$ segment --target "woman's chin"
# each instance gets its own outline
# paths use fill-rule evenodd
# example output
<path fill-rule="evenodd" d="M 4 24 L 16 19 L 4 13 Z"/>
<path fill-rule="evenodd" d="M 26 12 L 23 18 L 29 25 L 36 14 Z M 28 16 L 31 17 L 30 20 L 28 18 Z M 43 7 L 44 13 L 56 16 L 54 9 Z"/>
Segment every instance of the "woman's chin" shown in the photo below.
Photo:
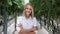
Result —
<path fill-rule="evenodd" d="M 30 16 L 28 13 L 27 16 Z"/>

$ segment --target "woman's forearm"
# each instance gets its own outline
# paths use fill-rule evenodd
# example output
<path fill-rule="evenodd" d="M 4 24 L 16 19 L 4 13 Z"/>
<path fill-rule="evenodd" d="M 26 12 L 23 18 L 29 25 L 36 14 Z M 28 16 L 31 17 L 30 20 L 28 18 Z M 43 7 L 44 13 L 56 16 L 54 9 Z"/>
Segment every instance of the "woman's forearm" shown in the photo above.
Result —
<path fill-rule="evenodd" d="M 21 30 L 19 33 L 20 34 L 37 34 L 33 31 L 27 30 L 29 31 L 26 30 L 25 32 Z"/>
<path fill-rule="evenodd" d="M 31 29 L 21 29 L 20 33 L 21 32 L 22 33 L 26 33 L 31 32 Z"/>
<path fill-rule="evenodd" d="M 31 32 L 39 29 L 36 27 L 34 27 L 30 29 L 21 29 L 21 32 L 25 32 L 26 33 Z"/>

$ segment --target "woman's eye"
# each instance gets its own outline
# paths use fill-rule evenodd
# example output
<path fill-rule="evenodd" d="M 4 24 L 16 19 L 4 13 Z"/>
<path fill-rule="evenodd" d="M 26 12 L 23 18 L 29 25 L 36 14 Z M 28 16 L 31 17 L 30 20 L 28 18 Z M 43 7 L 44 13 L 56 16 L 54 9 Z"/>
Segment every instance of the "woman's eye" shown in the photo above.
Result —
<path fill-rule="evenodd" d="M 28 9 L 27 7 L 26 9 Z"/>
<path fill-rule="evenodd" d="M 28 8 L 27 8 L 25 9 L 32 10 Z"/>

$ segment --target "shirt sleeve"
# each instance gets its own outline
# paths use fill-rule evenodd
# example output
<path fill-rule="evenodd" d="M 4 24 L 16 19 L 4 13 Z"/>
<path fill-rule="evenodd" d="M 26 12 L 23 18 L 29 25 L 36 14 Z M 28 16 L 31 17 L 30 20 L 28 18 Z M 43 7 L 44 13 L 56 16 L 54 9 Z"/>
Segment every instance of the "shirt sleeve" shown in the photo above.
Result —
<path fill-rule="evenodd" d="M 21 18 L 17 17 L 19 18 L 17 18 L 16 29 L 18 33 L 21 29 L 21 28 L 17 26 L 21 23 Z"/>
<path fill-rule="evenodd" d="M 37 20 L 38 19 L 34 18 L 34 26 L 37 26 Z"/>
<path fill-rule="evenodd" d="M 38 23 L 36 18 L 34 18 L 34 26 L 37 26 L 38 27 L 37 23 L 38 25 Z M 37 34 L 38 31 L 37 30 L 33 32 L 37 33 L 35 34 Z"/>

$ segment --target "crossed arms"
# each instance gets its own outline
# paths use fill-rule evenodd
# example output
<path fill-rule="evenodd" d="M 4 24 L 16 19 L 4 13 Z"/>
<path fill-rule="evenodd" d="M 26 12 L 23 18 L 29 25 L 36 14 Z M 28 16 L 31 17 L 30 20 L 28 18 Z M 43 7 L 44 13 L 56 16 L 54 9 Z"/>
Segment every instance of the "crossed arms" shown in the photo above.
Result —
<path fill-rule="evenodd" d="M 22 24 L 18 24 L 18 26 L 21 30 L 18 32 L 21 34 L 33 32 L 36 30 L 38 30 L 38 28 L 39 27 L 35 26 L 30 29 L 23 29 Z"/>

